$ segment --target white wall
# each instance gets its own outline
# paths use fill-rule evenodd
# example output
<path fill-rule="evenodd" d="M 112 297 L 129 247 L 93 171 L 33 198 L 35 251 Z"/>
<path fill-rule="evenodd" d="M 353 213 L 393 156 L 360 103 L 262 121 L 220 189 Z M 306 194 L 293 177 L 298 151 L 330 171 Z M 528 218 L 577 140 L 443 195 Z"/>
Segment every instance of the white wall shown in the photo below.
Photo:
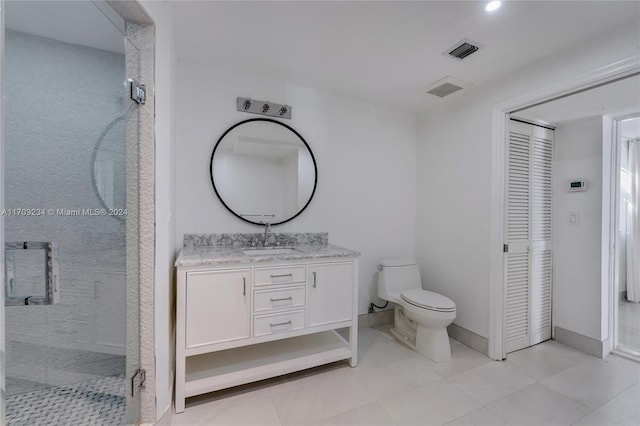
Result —
<path fill-rule="evenodd" d="M 602 221 L 602 116 L 597 116 L 557 123 L 555 138 L 553 192 L 554 190 L 553 209 L 553 325 L 596 339 L 601 340 L 601 247 Z M 574 179 L 586 180 L 589 185 L 585 192 L 571 192 L 567 190 L 568 182 Z M 577 224 L 570 223 L 570 215 L 577 215 Z"/>
<path fill-rule="evenodd" d="M 374 280 L 378 261 L 391 257 L 413 257 L 415 248 L 416 150 L 416 114 L 392 110 L 310 89 L 256 77 L 236 71 L 232 72 L 178 60 L 176 85 L 176 250 L 180 249 L 184 233 L 239 232 L 260 232 L 261 228 L 243 222 L 227 211 L 217 198 L 210 183 L 209 170 L 210 155 L 218 138 L 229 126 L 252 116 L 236 111 L 236 97 L 241 96 L 293 105 L 293 120 L 284 120 L 304 137 L 315 155 L 318 169 L 318 185 L 316 194 L 305 212 L 289 223 L 276 227 L 273 232 L 329 232 L 329 241 L 361 252 L 359 312 L 366 313 L 371 293 L 375 294 Z"/>
<path fill-rule="evenodd" d="M 486 85 L 454 95 L 439 106 L 420 114 L 418 119 L 417 184 L 417 250 L 424 286 L 448 296 L 457 303 L 457 324 L 486 337 L 489 326 L 489 299 L 490 229 L 492 214 L 491 196 L 492 168 L 492 112 L 497 104 L 571 78 L 638 53 L 637 26 L 629 25 L 578 45 L 567 51 L 539 60 L 509 75 Z"/>
<path fill-rule="evenodd" d="M 166 2 L 143 0 L 142 5 L 154 21 L 156 38 L 155 51 L 155 182 L 156 189 L 155 194 L 156 221 L 155 236 L 155 287 L 154 291 L 155 317 L 154 331 L 155 349 L 156 401 L 156 420 L 171 408 L 173 382 L 172 375 L 174 354 L 173 325 L 173 286 L 175 251 L 174 252 L 175 218 L 173 211 L 175 197 L 174 164 L 174 145 L 175 137 L 174 114 L 174 89 L 176 57 L 170 4 Z"/>

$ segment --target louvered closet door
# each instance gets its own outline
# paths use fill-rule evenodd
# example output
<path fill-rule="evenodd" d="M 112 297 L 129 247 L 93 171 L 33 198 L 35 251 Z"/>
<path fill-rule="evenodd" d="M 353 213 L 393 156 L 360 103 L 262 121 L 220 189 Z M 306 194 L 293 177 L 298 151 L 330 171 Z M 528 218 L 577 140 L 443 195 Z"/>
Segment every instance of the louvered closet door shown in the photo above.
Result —
<path fill-rule="evenodd" d="M 553 131 L 537 126 L 530 126 L 532 131 L 532 152 L 531 197 L 532 203 L 531 226 L 531 266 L 530 307 L 529 330 L 530 339 L 529 344 L 533 345 L 551 338 L 551 303 L 552 281 L 551 265 L 552 223 L 552 151 Z"/>
<path fill-rule="evenodd" d="M 511 352 L 551 338 L 551 193 L 552 131 L 539 127 L 510 120 L 507 164 L 506 189 L 506 226 L 505 233 L 508 250 L 505 254 L 505 280 L 506 284 L 505 301 L 504 336 L 506 352 Z"/>
<path fill-rule="evenodd" d="M 505 254 L 505 270 L 506 293 L 504 331 L 506 353 L 529 346 L 529 304 L 530 260 L 529 256 L 530 234 L 530 183 L 531 143 L 530 130 L 521 123 L 510 121 L 507 165 L 506 206 L 506 242 L 509 251 Z"/>

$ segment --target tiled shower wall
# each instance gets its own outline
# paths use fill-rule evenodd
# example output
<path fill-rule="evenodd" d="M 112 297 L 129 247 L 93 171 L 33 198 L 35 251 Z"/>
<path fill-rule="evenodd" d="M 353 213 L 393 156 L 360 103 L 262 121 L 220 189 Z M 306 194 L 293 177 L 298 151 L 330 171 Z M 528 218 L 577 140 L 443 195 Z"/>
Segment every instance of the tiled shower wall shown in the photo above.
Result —
<path fill-rule="evenodd" d="M 57 241 L 59 246 L 60 303 L 52 306 L 19 306 L 6 308 L 6 340 L 124 355 L 125 337 L 125 221 L 106 216 L 66 216 L 58 213 L 58 209 L 98 209 L 102 206 L 93 187 L 91 162 L 96 143 L 107 126 L 124 113 L 124 54 L 105 51 L 7 30 L 5 57 L 5 209 L 53 209 L 57 213 L 30 217 L 5 215 L 5 241 Z M 103 143 L 124 145 L 123 126 L 117 125 L 104 138 Z"/>

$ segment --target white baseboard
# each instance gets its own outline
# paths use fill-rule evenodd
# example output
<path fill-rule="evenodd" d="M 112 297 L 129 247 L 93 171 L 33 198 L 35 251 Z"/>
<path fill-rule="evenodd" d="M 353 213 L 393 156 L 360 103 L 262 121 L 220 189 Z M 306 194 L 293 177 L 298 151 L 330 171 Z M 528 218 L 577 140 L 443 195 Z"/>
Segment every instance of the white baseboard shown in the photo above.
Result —
<path fill-rule="evenodd" d="M 169 404 L 162 414 L 157 420 L 155 424 L 157 426 L 170 426 L 171 424 L 172 410 L 172 404 Z"/>
<path fill-rule="evenodd" d="M 388 309 L 382 311 L 371 313 L 366 314 L 362 314 L 358 316 L 358 328 L 362 328 L 371 327 L 388 324 L 393 324 L 394 318 L 394 313 L 393 309 Z"/>
<path fill-rule="evenodd" d="M 454 323 L 452 323 L 447 329 L 450 338 L 454 339 L 475 350 L 487 356 L 488 356 L 488 351 L 489 343 L 487 338 L 460 326 Z"/>
<path fill-rule="evenodd" d="M 606 351 L 607 341 L 601 341 L 557 326 L 555 328 L 555 340 L 574 348 L 580 351 L 599 358 L 604 358 L 608 353 Z"/>

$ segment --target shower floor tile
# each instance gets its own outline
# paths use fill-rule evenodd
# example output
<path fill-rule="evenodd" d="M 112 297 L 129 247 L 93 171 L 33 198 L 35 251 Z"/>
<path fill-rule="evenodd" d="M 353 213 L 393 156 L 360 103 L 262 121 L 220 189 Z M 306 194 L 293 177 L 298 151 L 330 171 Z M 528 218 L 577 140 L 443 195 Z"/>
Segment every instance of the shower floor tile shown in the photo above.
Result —
<path fill-rule="evenodd" d="M 7 351 L 6 378 L 6 395 L 14 395 L 37 390 L 112 376 L 125 372 L 125 356 L 104 353 L 53 347 L 31 343 L 19 342 L 8 340 L 6 344 Z"/>
<path fill-rule="evenodd" d="M 30 425 L 117 425 L 124 424 L 125 408 L 125 378 L 124 374 L 111 377 L 105 377 L 71 385 L 54 387 L 44 390 L 8 396 L 6 402 L 6 416 L 7 424 L 15 426 Z"/>

